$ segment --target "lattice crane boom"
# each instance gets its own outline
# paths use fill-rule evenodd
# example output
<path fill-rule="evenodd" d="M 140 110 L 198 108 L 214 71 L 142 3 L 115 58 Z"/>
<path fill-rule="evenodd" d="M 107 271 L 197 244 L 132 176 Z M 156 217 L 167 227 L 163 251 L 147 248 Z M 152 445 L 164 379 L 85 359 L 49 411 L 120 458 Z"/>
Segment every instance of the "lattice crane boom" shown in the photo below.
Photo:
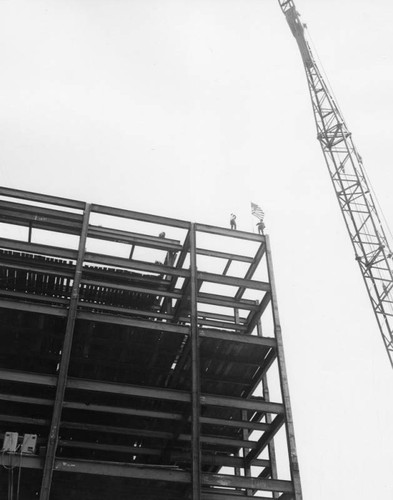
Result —
<path fill-rule="evenodd" d="M 355 146 L 342 114 L 317 65 L 305 34 L 305 27 L 301 21 L 293 0 L 279 0 L 280 5 L 299 47 L 307 78 L 317 131 L 317 137 L 320 143 L 335 191 L 355 253 L 355 257 L 358 262 L 392 367 L 393 367 L 393 276 L 392 253 L 365 174 L 362 159 Z"/>

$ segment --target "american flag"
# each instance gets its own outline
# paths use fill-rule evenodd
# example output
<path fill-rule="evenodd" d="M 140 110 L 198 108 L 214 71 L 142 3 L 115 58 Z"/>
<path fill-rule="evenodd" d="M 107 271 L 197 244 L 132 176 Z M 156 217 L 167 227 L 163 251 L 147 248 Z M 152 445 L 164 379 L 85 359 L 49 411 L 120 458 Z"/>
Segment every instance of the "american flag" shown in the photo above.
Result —
<path fill-rule="evenodd" d="M 251 214 L 255 216 L 261 221 L 264 219 L 264 215 L 265 215 L 262 209 L 256 204 L 252 202 L 251 203 Z"/>

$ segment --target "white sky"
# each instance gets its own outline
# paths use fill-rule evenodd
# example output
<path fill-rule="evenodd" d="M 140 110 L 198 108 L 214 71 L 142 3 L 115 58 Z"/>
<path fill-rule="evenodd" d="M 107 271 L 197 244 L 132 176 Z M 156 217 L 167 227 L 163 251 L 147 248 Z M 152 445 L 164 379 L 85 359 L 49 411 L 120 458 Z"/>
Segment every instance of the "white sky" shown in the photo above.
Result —
<path fill-rule="evenodd" d="M 297 46 L 276 0 L 0 0 L 0 172 L 2 185 L 219 225 L 227 226 L 230 211 L 238 214 L 239 229 L 252 230 L 256 221 L 248 214 L 251 200 L 264 207 L 268 232 L 271 236 L 304 496 L 305 500 L 393 498 L 393 376 L 340 213 L 316 137 L 306 80 Z M 393 122 L 392 84 L 393 80 L 393 3 L 389 0 L 296 0 L 297 7 L 307 25 L 388 220 L 393 223 L 391 149 Z"/>

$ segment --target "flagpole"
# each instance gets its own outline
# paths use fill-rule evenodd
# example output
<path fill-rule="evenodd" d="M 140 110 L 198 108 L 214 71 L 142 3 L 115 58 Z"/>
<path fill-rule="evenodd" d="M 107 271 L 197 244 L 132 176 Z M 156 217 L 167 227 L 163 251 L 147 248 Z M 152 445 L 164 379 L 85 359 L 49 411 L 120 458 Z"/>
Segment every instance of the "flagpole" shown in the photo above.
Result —
<path fill-rule="evenodd" d="M 251 214 L 251 226 L 252 224 L 251 232 L 254 233 L 254 225 L 253 221 L 254 222 L 252 218 L 253 216 L 252 211 Z M 252 207 L 252 202 L 250 199 L 250 204 Z"/>

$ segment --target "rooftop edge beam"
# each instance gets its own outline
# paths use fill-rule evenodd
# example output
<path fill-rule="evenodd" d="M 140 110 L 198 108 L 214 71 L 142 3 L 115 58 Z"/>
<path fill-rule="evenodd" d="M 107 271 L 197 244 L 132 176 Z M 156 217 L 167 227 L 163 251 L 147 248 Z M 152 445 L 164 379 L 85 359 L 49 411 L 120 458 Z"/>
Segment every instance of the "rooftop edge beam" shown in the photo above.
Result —
<path fill-rule="evenodd" d="M 165 238 L 137 233 L 105 227 L 90 225 L 89 228 L 88 237 L 98 239 L 119 242 L 137 246 L 154 248 L 165 251 L 174 251 L 176 252 L 181 250 L 182 246 L 179 241 Z"/>
<path fill-rule="evenodd" d="M 12 198 L 29 200 L 52 205 L 62 206 L 70 208 L 77 209 L 82 211 L 85 209 L 86 203 L 80 201 L 59 197 L 48 195 L 41 194 L 4 187 L 0 187 L 0 196 L 4 196 Z"/>
<path fill-rule="evenodd" d="M 91 207 L 92 212 L 102 214 L 118 217 L 131 219 L 146 222 L 152 223 L 160 225 L 170 226 L 189 230 L 190 226 L 190 223 L 183 220 L 154 215 L 123 209 L 115 208 L 97 204 L 92 204 Z"/>
<path fill-rule="evenodd" d="M 203 232 L 212 234 L 217 235 L 230 237 L 240 239 L 252 241 L 261 242 L 264 238 L 263 236 L 243 231 L 227 229 L 225 228 L 208 225 L 202 224 L 195 224 L 197 232 Z"/>

